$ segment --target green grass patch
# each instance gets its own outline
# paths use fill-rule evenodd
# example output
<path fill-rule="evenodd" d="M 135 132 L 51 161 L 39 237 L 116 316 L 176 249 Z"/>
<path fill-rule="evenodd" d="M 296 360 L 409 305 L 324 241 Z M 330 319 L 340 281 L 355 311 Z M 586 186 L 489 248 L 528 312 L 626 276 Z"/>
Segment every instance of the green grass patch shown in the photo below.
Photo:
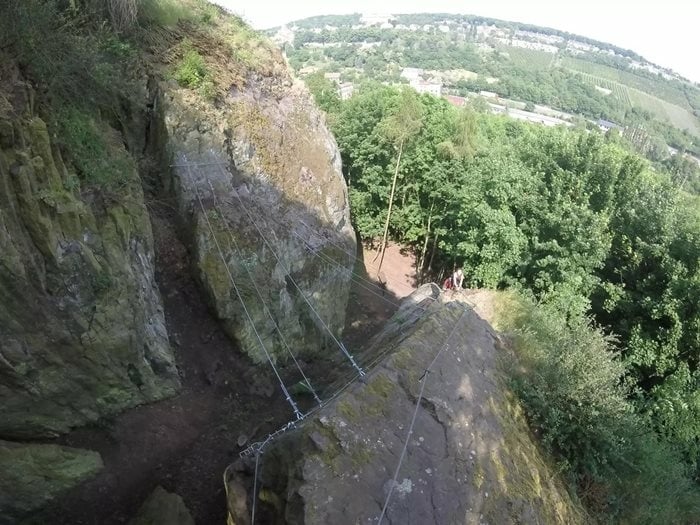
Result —
<path fill-rule="evenodd" d="M 213 100 L 216 95 L 216 87 L 214 81 L 213 75 L 204 58 L 193 46 L 189 39 L 182 42 L 183 52 L 183 57 L 173 71 L 173 78 L 177 81 L 180 86 L 190 89 L 197 90 L 202 97 L 207 100 Z"/>
<path fill-rule="evenodd" d="M 637 89 L 629 89 L 630 95 L 633 105 L 643 108 L 655 115 L 659 119 L 668 121 L 677 128 L 686 130 L 700 138 L 700 121 L 689 111 L 677 105 L 648 94 Z"/>
<path fill-rule="evenodd" d="M 65 108 L 58 113 L 56 121 L 60 139 L 78 173 L 81 182 L 103 188 L 116 189 L 127 182 L 132 175 L 135 168 L 133 161 L 121 144 L 117 143 L 110 135 L 110 130 L 99 124 L 88 114 L 76 108 Z"/>
<path fill-rule="evenodd" d="M 619 83 L 602 77 L 598 77 L 589 73 L 585 73 L 575 70 L 570 70 L 576 74 L 587 83 L 593 86 L 598 86 L 602 88 L 610 90 L 612 92 L 609 96 L 616 98 L 626 106 L 631 108 L 632 104 L 628 87 Z"/>
<path fill-rule="evenodd" d="M 561 64 L 567 68 L 623 84 L 659 98 L 687 110 L 691 109 L 687 97 L 681 88 L 670 82 L 661 78 L 656 79 L 636 74 L 632 71 L 627 71 L 573 57 L 564 57 Z"/>
<path fill-rule="evenodd" d="M 516 66 L 531 70 L 545 70 L 550 68 L 553 64 L 556 58 L 556 54 L 537 50 L 508 46 L 504 46 L 499 50 L 508 53 L 510 59 Z"/>
<path fill-rule="evenodd" d="M 184 53 L 182 58 L 173 73 L 173 76 L 180 86 L 192 89 L 198 88 L 206 82 L 209 78 L 210 74 L 204 59 L 197 50 L 193 48 L 191 42 L 185 41 L 183 44 Z"/>
<path fill-rule="evenodd" d="M 141 19 L 147 22 L 164 27 L 173 27 L 180 21 L 192 18 L 192 11 L 185 3 L 180 0 L 144 0 L 140 8 L 140 15 Z"/>
<path fill-rule="evenodd" d="M 627 106 L 638 107 L 647 111 L 660 120 L 665 121 L 678 128 L 686 130 L 700 138 L 700 122 L 688 109 L 667 101 L 636 88 L 628 87 L 622 78 L 618 81 L 573 69 L 570 70 L 586 82 L 594 86 L 599 86 L 612 91 L 611 96 L 619 100 Z"/>
<path fill-rule="evenodd" d="M 228 24 L 223 30 L 223 39 L 230 47 L 233 56 L 245 66 L 258 72 L 265 76 L 269 76 L 273 73 L 275 66 L 279 62 L 279 58 L 273 47 L 268 40 L 259 33 L 246 24 L 243 20 L 236 16 L 232 16 Z"/>

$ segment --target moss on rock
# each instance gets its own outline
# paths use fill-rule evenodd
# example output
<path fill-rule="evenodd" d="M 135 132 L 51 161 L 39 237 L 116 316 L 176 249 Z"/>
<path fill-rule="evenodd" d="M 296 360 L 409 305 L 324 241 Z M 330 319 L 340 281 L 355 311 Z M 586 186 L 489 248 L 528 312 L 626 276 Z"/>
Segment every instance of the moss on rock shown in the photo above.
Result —
<path fill-rule="evenodd" d="M 2 512 L 0 516 L 0 523 L 12 523 L 31 512 L 42 507 L 72 487 L 93 476 L 102 469 L 103 464 L 99 454 L 92 451 L 52 445 L 15 443 L 0 441 L 0 508 Z"/>
<path fill-rule="evenodd" d="M 131 162 L 118 193 L 110 190 L 108 197 L 100 193 L 104 188 L 80 193 L 75 190 L 76 173 L 72 164 L 66 164 L 43 119 L 33 113 L 33 107 L 20 107 L 12 119 L 0 120 L 4 133 L 0 150 L 0 327 L 0 402 L 4 411 L 0 423 L 0 437 L 27 438 L 55 435 L 91 420 L 110 415 L 130 407 L 174 394 L 180 384 L 166 334 L 161 300 L 154 279 L 152 233 L 138 175 Z M 116 140 L 101 153 L 126 158 L 128 152 Z M 135 369 L 141 379 L 135 384 L 127 371 Z"/>
<path fill-rule="evenodd" d="M 394 487 L 385 518 L 392 523 L 539 523 L 582 524 L 590 521 L 585 511 L 571 496 L 551 465 L 547 463 L 530 434 L 517 404 L 499 377 L 496 333 L 457 296 L 452 300 L 437 296 L 424 314 L 417 306 L 430 291 L 430 287 L 416 291 L 402 306 L 403 313 L 416 319 L 408 330 L 393 321 L 373 345 L 377 352 L 393 349 L 376 368 L 305 422 L 300 430 L 286 433 L 264 451 L 259 478 L 263 486 L 287 496 L 284 518 L 296 523 L 310 524 L 363 522 L 377 520 L 390 486 Z M 393 479 L 400 456 L 402 460 L 397 480 Z M 416 411 L 419 390 L 424 394 Z"/>

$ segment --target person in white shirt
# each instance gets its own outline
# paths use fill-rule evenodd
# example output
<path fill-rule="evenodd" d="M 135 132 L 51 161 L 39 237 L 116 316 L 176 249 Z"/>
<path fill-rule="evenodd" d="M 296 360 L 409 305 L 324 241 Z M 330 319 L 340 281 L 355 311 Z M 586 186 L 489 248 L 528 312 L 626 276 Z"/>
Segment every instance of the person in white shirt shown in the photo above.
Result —
<path fill-rule="evenodd" d="M 454 272 L 452 279 L 453 289 L 460 289 L 462 288 L 464 276 L 461 267 Z"/>

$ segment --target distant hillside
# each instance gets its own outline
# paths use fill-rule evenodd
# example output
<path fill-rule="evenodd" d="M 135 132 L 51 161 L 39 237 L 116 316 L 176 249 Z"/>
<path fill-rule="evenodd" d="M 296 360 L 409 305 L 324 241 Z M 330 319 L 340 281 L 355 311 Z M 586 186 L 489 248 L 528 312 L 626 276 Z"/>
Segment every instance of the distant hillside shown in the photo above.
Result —
<path fill-rule="evenodd" d="M 464 95 L 485 92 L 525 103 L 540 104 L 589 119 L 603 119 L 627 128 L 630 140 L 637 142 L 640 150 L 652 150 L 652 156 L 661 157 L 668 155 L 667 146 L 700 154 L 700 88 L 671 70 L 649 62 L 635 52 L 584 37 L 549 28 L 468 15 L 434 14 L 374 15 L 318 16 L 298 21 L 268 32 L 285 50 L 292 66 L 301 76 L 319 71 L 340 73 L 339 82 L 356 82 L 365 77 L 390 82 L 408 82 L 412 80 L 440 85 L 432 90 L 443 94 Z M 413 80 L 404 68 L 413 68 Z"/>

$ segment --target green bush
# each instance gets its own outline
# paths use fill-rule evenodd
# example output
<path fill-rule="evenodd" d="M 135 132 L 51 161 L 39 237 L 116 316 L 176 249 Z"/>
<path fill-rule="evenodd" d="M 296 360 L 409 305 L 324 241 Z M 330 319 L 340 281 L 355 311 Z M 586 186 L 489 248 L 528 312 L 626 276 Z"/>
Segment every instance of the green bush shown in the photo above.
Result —
<path fill-rule="evenodd" d="M 210 80 L 208 70 L 205 62 L 203 58 L 189 43 L 185 42 L 182 46 L 186 49 L 184 55 L 174 72 L 174 78 L 181 86 L 193 89 L 199 88 L 204 82 Z"/>
<path fill-rule="evenodd" d="M 620 458 L 624 453 L 624 438 L 620 433 L 620 428 L 631 415 L 632 409 L 620 384 L 625 368 L 609 351 L 609 339 L 584 319 L 573 319 L 567 327 L 566 319 L 546 306 L 532 307 L 523 301 L 510 320 L 510 328 L 515 330 L 518 355 L 523 365 L 512 376 L 512 385 L 525 404 L 533 426 L 541 431 L 544 443 L 566 460 L 568 468 L 575 472 L 584 471 L 599 475 L 605 471 L 612 458 Z"/>
<path fill-rule="evenodd" d="M 9 54 L 42 92 L 44 102 L 49 101 L 56 107 L 66 103 L 93 109 L 106 109 L 118 107 L 120 96 L 135 91 L 126 74 L 126 60 L 131 54 L 130 47 L 114 33 L 90 4 L 82 10 L 69 10 L 56 0 L 24 0 L 20 2 L 0 2 L 0 48 Z"/>
<path fill-rule="evenodd" d="M 170 27 L 174 26 L 181 20 L 185 20 L 189 19 L 191 15 L 181 1 L 175 0 L 145 0 L 141 3 L 139 17 L 142 21 L 164 27 Z"/>
<path fill-rule="evenodd" d="M 580 496 L 601 519 L 629 523 L 689 523 L 700 514 L 700 496 L 689 477 L 686 467 L 667 444 L 656 438 L 649 421 L 637 413 L 628 398 L 631 393 L 622 380 L 626 369 L 612 351 L 611 339 L 584 317 L 568 318 L 561 311 L 546 305 L 536 305 L 512 294 L 501 306 L 500 328 L 513 334 L 513 344 L 519 364 L 509 370 L 511 386 L 523 403 L 531 425 L 541 437 L 546 448 L 555 455 L 579 492 Z"/>
<path fill-rule="evenodd" d="M 75 108 L 67 108 L 59 112 L 55 122 L 59 133 L 59 138 L 82 181 L 90 185 L 113 190 L 126 183 L 134 171 L 134 162 L 120 144 L 114 144 L 110 143 L 109 131 L 96 123 L 91 116 Z"/>

